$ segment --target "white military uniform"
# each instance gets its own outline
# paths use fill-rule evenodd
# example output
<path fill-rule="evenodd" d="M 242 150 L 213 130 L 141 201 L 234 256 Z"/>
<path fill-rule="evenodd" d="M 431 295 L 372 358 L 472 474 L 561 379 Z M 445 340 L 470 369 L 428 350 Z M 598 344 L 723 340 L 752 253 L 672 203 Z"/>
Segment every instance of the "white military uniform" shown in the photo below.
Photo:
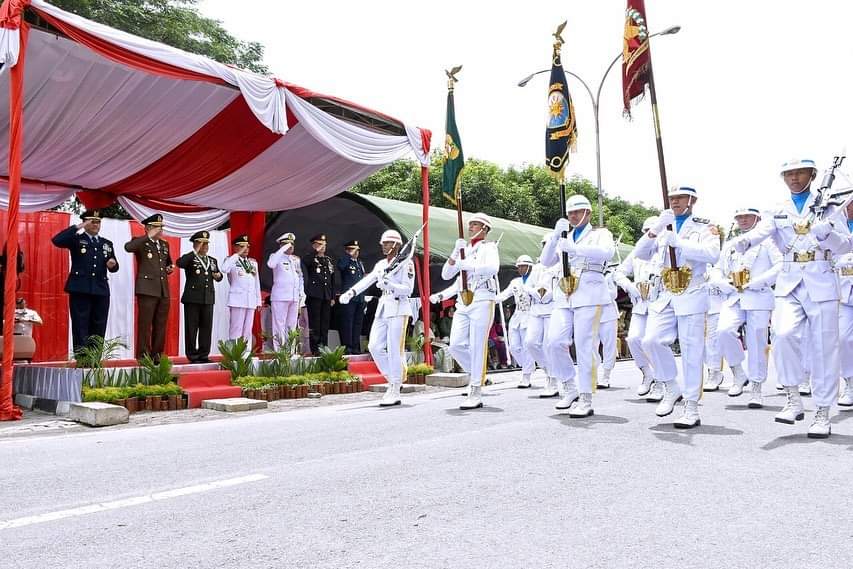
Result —
<path fill-rule="evenodd" d="M 672 405 L 679 395 L 694 404 L 700 399 L 702 384 L 706 314 L 708 307 L 708 292 L 704 282 L 709 266 L 718 260 L 720 249 L 719 236 L 713 233 L 707 220 L 695 217 L 690 212 L 683 221 L 679 229 L 673 221 L 673 231 L 676 237 L 675 249 L 677 266 L 690 266 L 692 272 L 688 288 L 677 296 L 662 286 L 657 298 L 649 304 L 648 319 L 642 348 L 651 360 L 656 380 L 663 382 L 667 391 L 657 413 L 662 416 L 672 411 Z M 643 236 L 636 245 L 635 252 L 638 258 L 649 260 L 654 258 L 654 264 L 663 268 L 672 266 L 668 247 L 660 243 L 662 235 L 657 238 Z M 676 387 L 675 383 L 678 376 L 676 362 L 670 347 L 678 338 L 682 360 L 682 384 Z M 667 413 L 660 413 L 667 402 L 669 406 Z"/>
<path fill-rule="evenodd" d="M 270 298 L 273 344 L 275 350 L 279 348 L 282 341 L 287 338 L 289 331 L 296 328 L 299 308 L 301 298 L 304 294 L 304 287 L 301 260 L 298 256 L 291 254 L 292 244 L 290 249 L 283 247 L 272 253 L 268 259 L 267 264 L 268 268 L 272 269 L 273 281 Z"/>
<path fill-rule="evenodd" d="M 515 305 L 515 309 L 509 323 L 509 346 L 513 357 L 521 367 L 524 381 L 529 384 L 529 379 L 535 369 L 535 361 L 533 357 L 528 351 L 524 343 L 524 339 L 526 335 L 532 301 L 530 293 L 525 285 L 532 278 L 532 266 L 525 276 L 516 276 L 498 296 L 498 302 L 504 302 L 513 296 Z"/>
<path fill-rule="evenodd" d="M 840 291 L 839 322 L 841 361 L 840 359 L 841 375 L 845 384 L 838 402 L 840 406 L 848 407 L 853 405 L 853 253 L 845 253 L 836 262 L 836 269 L 839 275 Z M 847 228 L 849 239 L 853 240 L 853 221 L 847 221 Z"/>
<path fill-rule="evenodd" d="M 261 306 L 261 292 L 258 267 L 258 262 L 254 258 L 243 257 L 235 253 L 224 260 L 221 265 L 222 272 L 228 275 L 229 283 L 228 304 L 230 313 L 229 326 L 229 339 L 236 339 L 240 337 L 246 338 L 251 346 L 254 315 L 255 310 Z"/>
<path fill-rule="evenodd" d="M 599 331 L 603 310 L 612 302 L 611 293 L 605 282 L 604 272 L 615 251 L 615 245 L 611 233 L 605 228 L 595 229 L 587 223 L 581 228 L 572 229 L 566 238 L 562 238 L 555 230 L 543 250 L 542 263 L 561 269 L 561 252 L 568 253 L 572 274 L 579 277 L 577 289 L 568 296 L 556 283 L 553 290 L 554 307 L 549 326 L 546 348 L 552 373 L 563 384 L 564 392 L 571 392 L 576 386 L 579 394 L 590 395 L 594 389 L 599 361 L 598 349 Z M 575 383 L 576 372 L 569 350 L 574 340 L 578 363 L 578 376 Z"/>
<path fill-rule="evenodd" d="M 381 292 L 369 337 L 368 349 L 379 370 L 385 377 L 390 386 L 398 387 L 403 381 L 405 364 L 405 333 L 408 321 L 413 316 L 410 298 L 414 288 L 415 268 L 413 261 L 409 260 L 402 262 L 387 276 L 385 270 L 390 262 L 384 258 L 377 262 L 372 271 L 366 275 L 345 292 L 347 302 L 353 297 L 363 293 L 375 283 Z"/>
<path fill-rule="evenodd" d="M 799 396 L 793 397 L 787 387 L 795 388 L 802 381 L 806 371 L 803 365 L 803 336 L 807 333 L 806 345 L 811 348 L 811 377 L 814 403 L 819 408 L 829 408 L 837 396 L 840 367 L 838 321 L 840 293 L 838 278 L 829 278 L 833 271 L 832 263 L 834 256 L 849 252 L 851 248 L 849 236 L 841 233 L 844 228 L 833 229 L 824 235 L 816 234 L 816 226 L 822 226 L 823 222 L 814 223 L 803 236 L 797 233 L 795 227 L 805 221 L 816 196 L 810 193 L 800 212 L 792 199 L 788 199 L 763 217 L 757 227 L 738 239 L 753 247 L 770 237 L 783 256 L 782 266 L 776 278 L 775 303 L 772 319 L 774 343 L 774 362 L 781 383 L 789 394 L 789 403 L 801 410 L 797 414 L 801 419 L 802 408 Z"/>
<path fill-rule="evenodd" d="M 609 377 L 615 365 L 617 353 L 617 333 L 619 313 L 616 301 L 618 291 L 614 281 L 613 272 L 606 272 L 605 277 L 605 282 L 609 292 L 611 301 L 603 309 L 599 329 L 599 338 L 601 345 L 601 359 L 603 375 L 598 383 L 600 388 L 609 388 Z M 599 351 L 596 346 L 596 354 Z"/>
<path fill-rule="evenodd" d="M 467 244 L 464 250 L 465 263 L 470 264 L 473 269 L 466 271 L 468 287 L 474 294 L 471 304 L 466 305 L 457 296 L 456 309 L 452 322 L 449 348 L 452 356 L 469 375 L 469 394 L 472 387 L 481 388 L 485 382 L 488 348 L 488 335 L 494 318 L 495 302 L 497 292 L 496 279 L 500 263 L 497 243 L 480 240 L 473 244 Z M 442 278 L 446 280 L 457 278 L 461 282 L 460 267 L 461 260 L 451 257 L 442 267 Z M 457 290 L 461 290 L 461 285 L 457 284 Z M 455 260 L 454 265 L 450 264 L 451 259 Z"/>
<path fill-rule="evenodd" d="M 741 326 L 745 324 L 745 340 L 748 356 L 746 377 L 753 382 L 762 383 L 767 379 L 768 359 L 768 332 L 771 313 L 774 306 L 773 291 L 770 287 L 775 283 L 777 274 L 781 267 L 782 256 L 772 243 L 765 242 L 744 253 L 737 252 L 729 243 L 724 248 L 719 261 L 713 272 L 714 277 L 724 294 L 719 323 L 719 341 L 722 355 L 735 372 L 735 383 L 739 381 L 745 355 L 738 333 Z M 748 286 L 741 293 L 729 282 L 731 274 L 746 268 L 750 274 Z M 760 391 L 761 387 L 752 387 Z"/>
<path fill-rule="evenodd" d="M 705 342 L 705 353 L 704 357 L 705 367 L 709 370 L 709 375 L 716 378 L 722 374 L 723 366 L 723 360 L 720 349 L 718 331 L 718 325 L 723 298 L 722 290 L 708 281 L 708 307 L 706 323 Z M 706 276 L 710 279 L 710 273 Z"/>
<path fill-rule="evenodd" d="M 642 386 L 638 391 L 639 395 L 646 395 L 653 374 L 651 362 L 642 345 L 647 325 L 648 304 L 658 298 L 660 283 L 660 268 L 652 261 L 641 259 L 636 257 L 636 247 L 619 265 L 614 274 L 614 282 L 629 294 L 632 304 L 632 312 L 626 341 L 636 366 L 643 372 L 644 380 Z M 648 288 L 647 298 L 643 298 L 638 286 L 643 282 Z M 659 256 L 652 259 L 658 260 Z"/>
<path fill-rule="evenodd" d="M 547 395 L 557 395 L 556 383 L 552 380 L 551 369 L 545 348 L 547 344 L 549 323 L 553 309 L 553 288 L 556 282 L 556 272 L 547 268 L 541 262 L 534 265 L 526 286 L 532 302 L 524 342 L 527 351 L 545 372 L 546 376 L 546 390 L 550 390 Z"/>

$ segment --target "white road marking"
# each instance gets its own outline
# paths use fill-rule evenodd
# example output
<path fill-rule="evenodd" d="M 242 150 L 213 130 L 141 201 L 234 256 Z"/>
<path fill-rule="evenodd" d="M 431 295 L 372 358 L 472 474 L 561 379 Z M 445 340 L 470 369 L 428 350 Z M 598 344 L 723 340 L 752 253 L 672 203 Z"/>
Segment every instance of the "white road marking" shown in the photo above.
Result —
<path fill-rule="evenodd" d="M 0 531 L 63 519 L 139 505 L 213 490 L 267 479 L 268 475 L 258 474 L 254 474 L 246 476 L 222 480 L 139 496 L 63 510 L 13 519 L 5 521 L 0 521 Z"/>

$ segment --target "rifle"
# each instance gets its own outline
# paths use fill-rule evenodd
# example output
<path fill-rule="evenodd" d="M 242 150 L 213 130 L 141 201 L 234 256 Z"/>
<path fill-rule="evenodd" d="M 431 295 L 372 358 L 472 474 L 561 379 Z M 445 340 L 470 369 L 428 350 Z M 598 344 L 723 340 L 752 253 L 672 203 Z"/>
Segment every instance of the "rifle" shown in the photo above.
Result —
<path fill-rule="evenodd" d="M 402 265 L 413 258 L 416 247 L 418 237 L 426 225 L 425 222 L 400 249 L 395 258 L 384 268 L 384 276 L 388 276 L 395 272 Z"/>
<path fill-rule="evenodd" d="M 839 168 L 846 157 L 844 150 L 840 155 L 833 158 L 833 162 L 829 169 L 827 170 L 817 191 L 817 196 L 810 208 L 811 212 L 809 222 L 822 218 L 826 211 L 831 206 L 838 206 L 845 202 L 840 198 L 853 192 L 853 188 L 844 190 L 836 193 L 832 193 L 831 189 L 836 176 L 836 170 Z"/>

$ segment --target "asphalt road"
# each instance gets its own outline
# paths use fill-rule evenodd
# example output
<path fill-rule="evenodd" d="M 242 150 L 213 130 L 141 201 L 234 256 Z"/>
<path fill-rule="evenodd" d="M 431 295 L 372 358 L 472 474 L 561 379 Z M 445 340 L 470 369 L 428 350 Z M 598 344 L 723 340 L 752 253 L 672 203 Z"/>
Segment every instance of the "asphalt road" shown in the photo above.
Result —
<path fill-rule="evenodd" d="M 836 414 L 830 440 L 808 440 L 804 434 L 813 414 L 794 427 L 772 422 L 784 399 L 773 391 L 764 410 L 747 410 L 746 400 L 715 392 L 702 399 L 702 428 L 682 433 L 653 414 L 654 406 L 634 396 L 637 373 L 629 362 L 618 364 L 612 389 L 595 394 L 595 417 L 573 420 L 554 411 L 555 400 L 539 400 L 535 390 L 515 390 L 512 374 L 497 376 L 503 382 L 487 389 L 485 410 L 459 412 L 457 391 L 406 397 L 402 407 L 385 410 L 363 403 L 226 420 L 0 440 L 0 565 L 3 569 L 50 568 L 522 568 L 846 568 L 853 565 L 853 412 Z"/>

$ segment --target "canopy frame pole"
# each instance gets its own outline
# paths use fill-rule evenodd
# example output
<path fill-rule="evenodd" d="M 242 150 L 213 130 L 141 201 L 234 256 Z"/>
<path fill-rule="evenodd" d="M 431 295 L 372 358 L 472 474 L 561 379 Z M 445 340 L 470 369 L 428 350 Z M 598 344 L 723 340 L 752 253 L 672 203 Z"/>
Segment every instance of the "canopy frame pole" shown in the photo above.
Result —
<path fill-rule="evenodd" d="M 0 375 L 0 421 L 21 420 L 22 412 L 13 402 L 14 317 L 17 274 L 18 234 L 21 182 L 22 176 L 21 168 L 23 137 L 23 115 L 24 69 L 29 26 L 23 20 L 20 25 L 20 48 L 17 64 L 10 69 L 10 92 L 9 161 L 9 199 L 7 216 L 5 249 L 7 265 L 4 282 L 4 306 L 2 371 Z"/>

